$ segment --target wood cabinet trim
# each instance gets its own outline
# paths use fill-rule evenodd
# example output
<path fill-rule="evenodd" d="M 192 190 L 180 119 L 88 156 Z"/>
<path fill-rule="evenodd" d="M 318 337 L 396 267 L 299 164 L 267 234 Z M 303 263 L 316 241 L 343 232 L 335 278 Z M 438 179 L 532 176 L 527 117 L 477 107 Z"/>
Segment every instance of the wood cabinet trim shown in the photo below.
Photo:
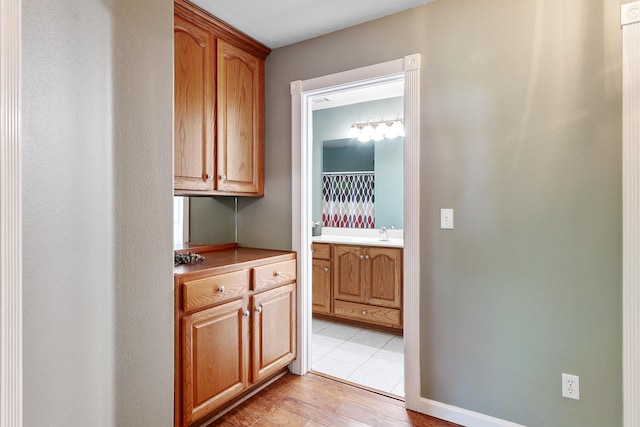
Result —
<path fill-rule="evenodd" d="M 259 42 L 243 33 L 221 20 L 217 18 L 195 5 L 185 0 L 174 0 L 174 12 L 183 18 L 205 28 L 218 37 L 226 39 L 257 57 L 264 59 L 271 53 L 271 49 Z"/>

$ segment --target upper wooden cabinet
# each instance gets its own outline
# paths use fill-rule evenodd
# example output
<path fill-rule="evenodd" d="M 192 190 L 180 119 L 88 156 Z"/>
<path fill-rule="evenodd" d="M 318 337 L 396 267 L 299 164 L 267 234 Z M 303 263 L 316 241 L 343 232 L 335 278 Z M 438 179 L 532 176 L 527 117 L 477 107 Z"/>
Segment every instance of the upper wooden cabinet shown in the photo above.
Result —
<path fill-rule="evenodd" d="M 178 195 L 231 195 L 264 196 L 264 60 L 271 50 L 184 0 L 175 0 L 174 33 L 174 192 Z"/>
<path fill-rule="evenodd" d="M 213 175 L 214 143 L 215 71 L 215 57 L 211 57 L 216 40 L 209 32 L 176 15 L 174 20 L 174 186 L 176 190 L 212 191 L 214 187 Z"/>
<path fill-rule="evenodd" d="M 217 145 L 218 190 L 239 193 L 252 193 L 262 195 L 264 191 L 263 153 L 264 147 L 264 62 L 255 57 L 225 41 L 219 40 L 218 45 L 217 125 L 218 123 Z"/>

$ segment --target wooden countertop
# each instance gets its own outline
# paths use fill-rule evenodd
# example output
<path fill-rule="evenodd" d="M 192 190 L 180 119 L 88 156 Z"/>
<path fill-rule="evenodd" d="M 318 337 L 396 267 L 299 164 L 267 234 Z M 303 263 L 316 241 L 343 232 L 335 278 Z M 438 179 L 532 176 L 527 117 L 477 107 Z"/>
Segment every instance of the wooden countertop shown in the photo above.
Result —
<path fill-rule="evenodd" d="M 255 248 L 237 247 L 226 247 L 215 250 L 209 250 L 210 247 L 203 247 L 204 251 L 192 250 L 193 253 L 198 253 L 206 259 L 204 261 L 194 264 L 183 264 L 174 267 L 174 276 L 181 276 L 187 274 L 207 273 L 206 274 L 223 272 L 247 267 L 254 267 L 263 264 L 288 260 L 297 258 L 295 252 L 276 250 Z"/>

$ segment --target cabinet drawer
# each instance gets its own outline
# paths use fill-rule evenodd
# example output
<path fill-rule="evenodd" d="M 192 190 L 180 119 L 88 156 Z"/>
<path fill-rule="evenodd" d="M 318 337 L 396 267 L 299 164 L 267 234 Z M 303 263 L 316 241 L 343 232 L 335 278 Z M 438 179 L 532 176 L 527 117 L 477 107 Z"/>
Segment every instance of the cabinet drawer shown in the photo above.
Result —
<path fill-rule="evenodd" d="M 248 279 L 248 270 L 234 271 L 236 272 L 227 273 L 190 281 L 185 281 L 183 285 L 183 311 L 192 311 L 196 309 L 242 296 L 247 291 Z"/>
<path fill-rule="evenodd" d="M 317 243 L 313 243 L 312 246 L 312 255 L 313 259 L 330 259 L 330 244 Z"/>
<path fill-rule="evenodd" d="M 380 325 L 395 327 L 402 327 L 400 309 L 394 309 L 350 302 L 334 300 L 334 313 L 336 316 Z"/>
<path fill-rule="evenodd" d="M 253 273 L 252 290 L 259 290 L 265 288 L 287 283 L 292 282 L 296 280 L 296 260 L 290 260 L 253 268 Z"/>

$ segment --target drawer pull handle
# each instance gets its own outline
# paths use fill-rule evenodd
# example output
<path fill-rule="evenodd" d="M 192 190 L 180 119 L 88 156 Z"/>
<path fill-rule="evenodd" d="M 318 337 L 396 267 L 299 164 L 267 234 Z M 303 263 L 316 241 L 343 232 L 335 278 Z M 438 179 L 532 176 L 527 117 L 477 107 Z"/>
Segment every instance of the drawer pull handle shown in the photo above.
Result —
<path fill-rule="evenodd" d="M 225 292 L 225 288 L 224 286 L 220 286 L 218 289 L 218 293 L 223 293 Z"/>
<path fill-rule="evenodd" d="M 259 314 L 262 312 L 262 307 L 260 306 L 258 306 L 255 310 L 256 313 Z"/>
<path fill-rule="evenodd" d="M 280 271 L 276 271 L 275 273 L 274 271 L 274 276 L 279 278 L 280 276 L 281 278 L 282 274 Z"/>
<path fill-rule="evenodd" d="M 363 310 L 362 313 L 363 316 L 366 316 L 367 312 Z"/>
<path fill-rule="evenodd" d="M 329 268 L 325 267 L 324 270 L 326 272 L 330 271 L 329 270 Z"/>
<path fill-rule="evenodd" d="M 251 311 L 247 310 L 243 312 L 243 317 L 247 318 L 248 316 L 249 318 L 250 313 L 250 312 Z"/>

